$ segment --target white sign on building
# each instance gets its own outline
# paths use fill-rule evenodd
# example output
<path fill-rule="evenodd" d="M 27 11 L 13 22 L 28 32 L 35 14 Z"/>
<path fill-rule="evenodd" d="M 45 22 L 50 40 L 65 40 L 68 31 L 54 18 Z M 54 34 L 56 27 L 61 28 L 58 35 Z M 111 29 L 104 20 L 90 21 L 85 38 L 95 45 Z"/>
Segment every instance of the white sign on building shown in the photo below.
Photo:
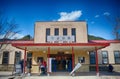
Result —
<path fill-rule="evenodd" d="M 47 36 L 47 42 L 57 42 L 61 43 L 66 42 L 74 42 L 75 40 L 74 36 Z"/>

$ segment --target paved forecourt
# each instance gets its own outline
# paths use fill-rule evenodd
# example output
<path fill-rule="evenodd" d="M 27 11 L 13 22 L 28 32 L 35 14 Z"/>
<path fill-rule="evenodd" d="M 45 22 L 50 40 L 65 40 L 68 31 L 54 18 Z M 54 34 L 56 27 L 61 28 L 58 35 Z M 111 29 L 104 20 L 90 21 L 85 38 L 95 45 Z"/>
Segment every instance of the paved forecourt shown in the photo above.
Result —
<path fill-rule="evenodd" d="M 40 76 L 42 77 L 36 76 L 28 76 L 30 77 L 25 77 L 21 79 L 120 79 L 120 76 L 72 76 L 74 77 L 70 76 Z"/>

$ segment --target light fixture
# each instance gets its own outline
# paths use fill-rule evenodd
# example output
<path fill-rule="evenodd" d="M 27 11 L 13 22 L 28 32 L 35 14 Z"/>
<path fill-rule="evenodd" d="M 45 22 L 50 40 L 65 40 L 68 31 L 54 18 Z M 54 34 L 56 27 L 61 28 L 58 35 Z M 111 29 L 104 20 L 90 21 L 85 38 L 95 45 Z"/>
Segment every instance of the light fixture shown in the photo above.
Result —
<path fill-rule="evenodd" d="M 69 54 L 69 52 L 67 51 L 64 53 Z"/>
<path fill-rule="evenodd" d="M 43 51 L 43 53 L 46 53 L 46 51 Z"/>
<path fill-rule="evenodd" d="M 89 51 L 87 51 L 88 56 L 89 55 Z"/>

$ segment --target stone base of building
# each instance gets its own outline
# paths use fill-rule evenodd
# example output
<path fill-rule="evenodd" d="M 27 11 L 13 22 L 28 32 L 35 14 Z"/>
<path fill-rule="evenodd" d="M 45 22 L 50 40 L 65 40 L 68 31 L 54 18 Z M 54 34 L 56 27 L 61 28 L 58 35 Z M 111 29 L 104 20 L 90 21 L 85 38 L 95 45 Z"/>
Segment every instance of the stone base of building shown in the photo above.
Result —
<path fill-rule="evenodd" d="M 1 63 L 0 67 L 0 71 L 13 71 L 14 69 L 14 65 L 12 64 L 6 65 L 2 65 Z"/>

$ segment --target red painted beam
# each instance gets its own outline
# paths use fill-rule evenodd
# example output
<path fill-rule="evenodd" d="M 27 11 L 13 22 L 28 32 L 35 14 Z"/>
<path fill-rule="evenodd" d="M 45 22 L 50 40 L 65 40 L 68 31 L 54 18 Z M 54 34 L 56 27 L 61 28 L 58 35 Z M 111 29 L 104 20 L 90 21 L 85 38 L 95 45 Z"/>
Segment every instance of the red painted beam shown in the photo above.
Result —
<path fill-rule="evenodd" d="M 17 46 L 106 46 L 104 47 L 111 45 L 108 43 L 23 43 L 25 44 L 21 43 L 12 43 L 12 45 L 16 47 Z"/>

